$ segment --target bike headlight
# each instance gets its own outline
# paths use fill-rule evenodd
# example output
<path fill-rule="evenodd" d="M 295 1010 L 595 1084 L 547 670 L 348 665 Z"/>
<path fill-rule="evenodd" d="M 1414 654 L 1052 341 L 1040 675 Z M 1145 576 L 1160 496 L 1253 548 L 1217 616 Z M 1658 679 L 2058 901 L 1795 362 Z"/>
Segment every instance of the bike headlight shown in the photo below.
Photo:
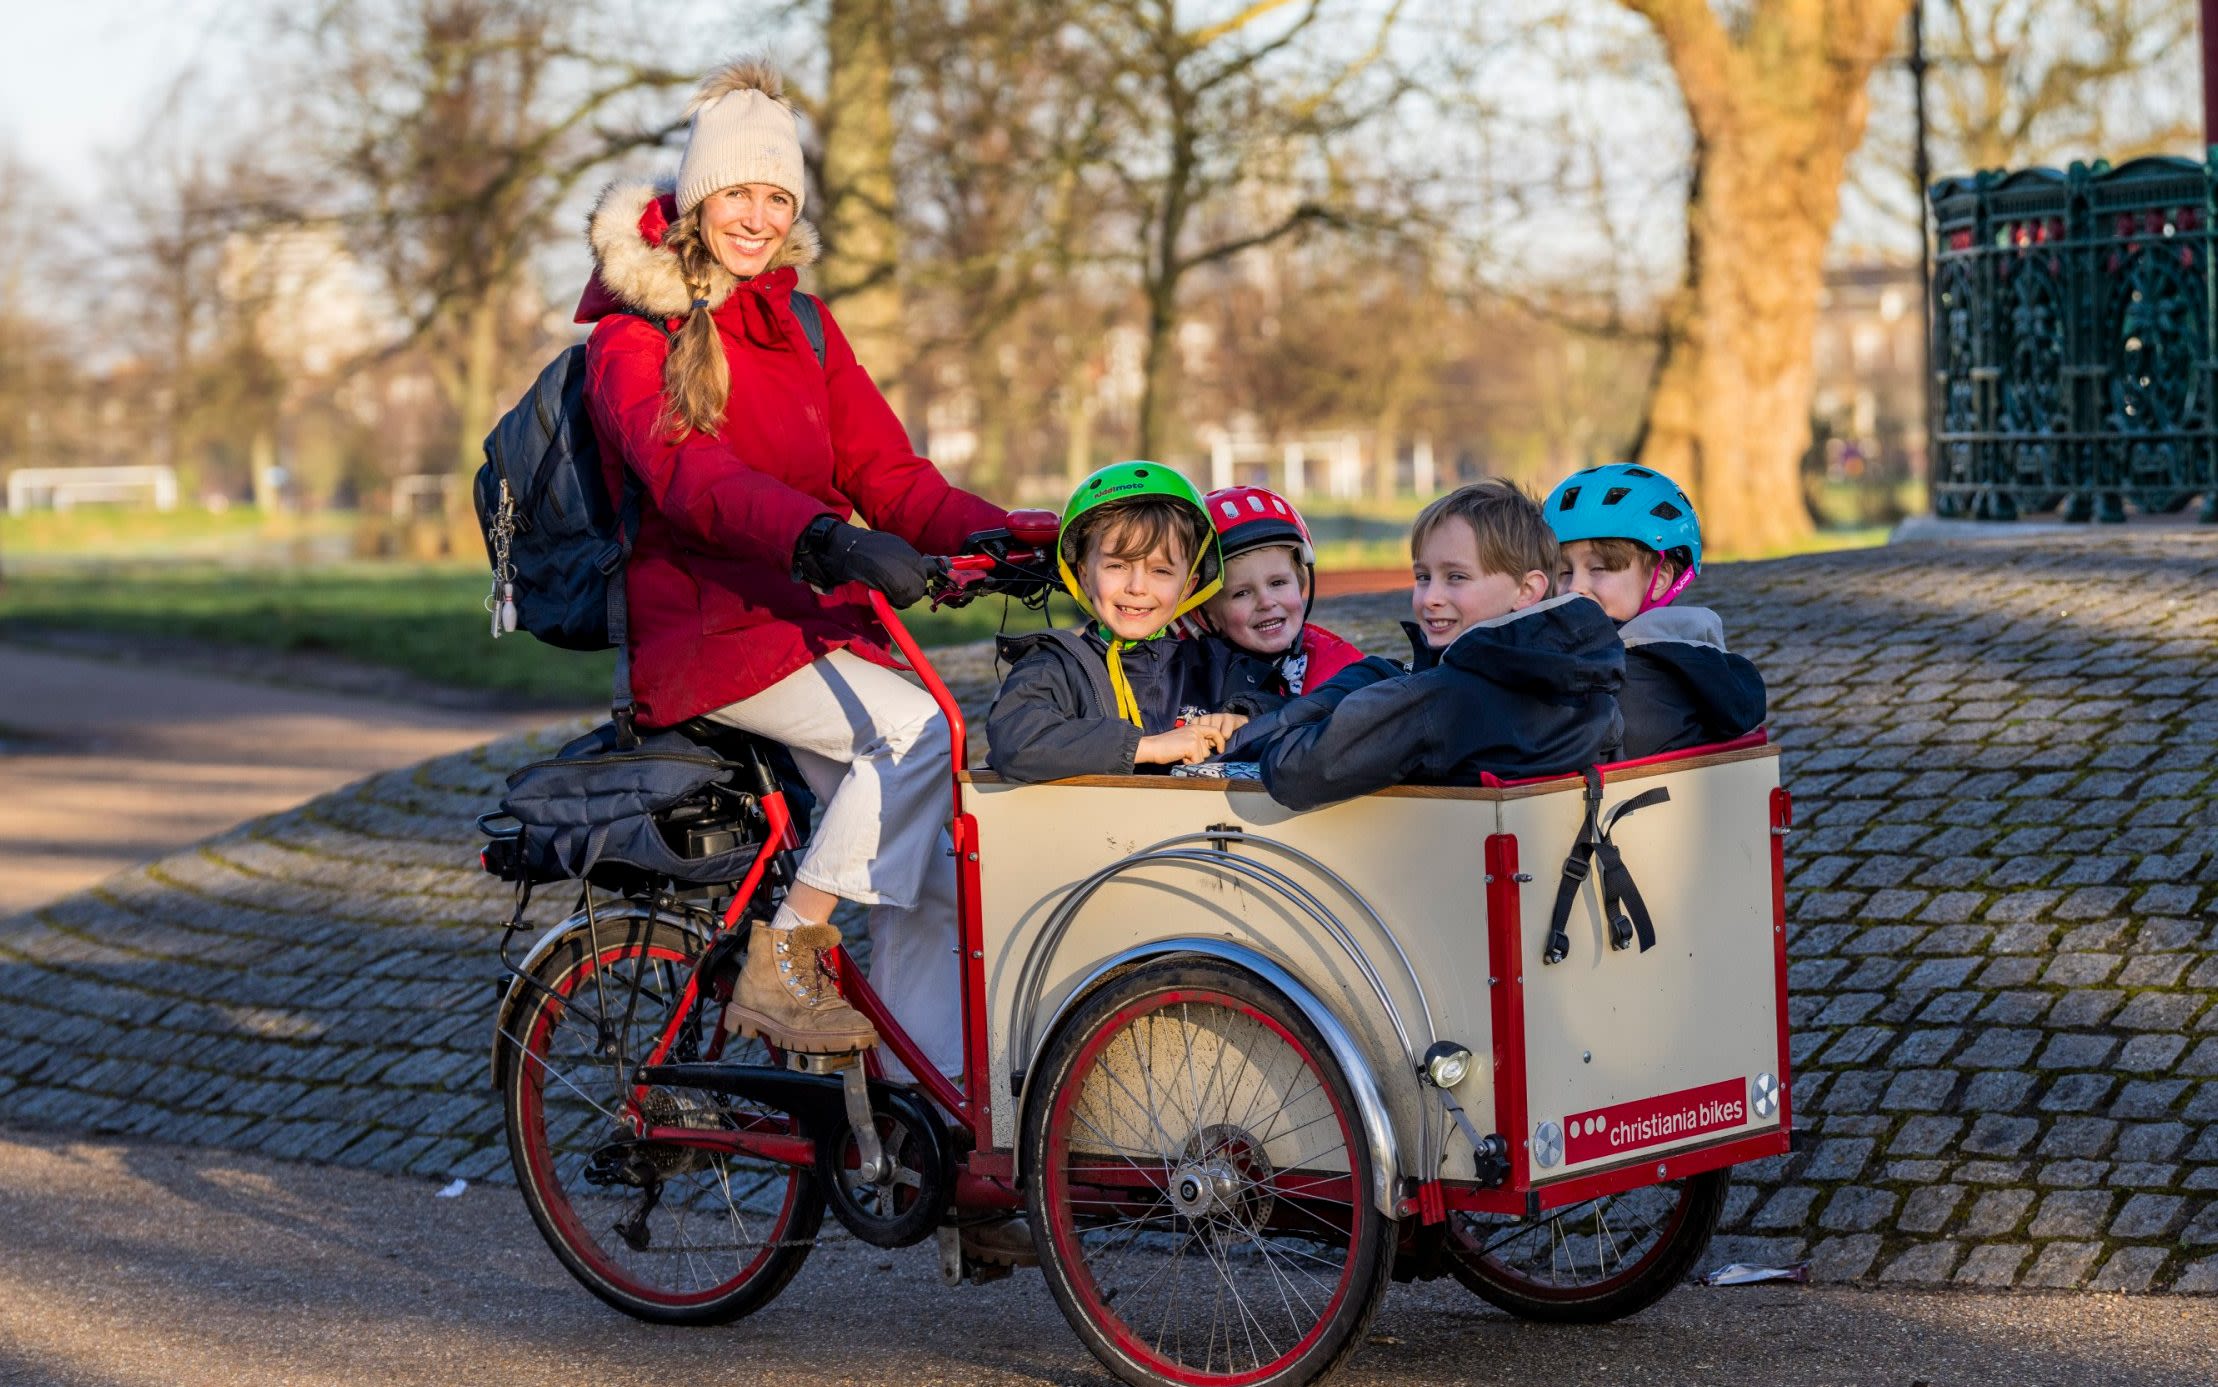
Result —
<path fill-rule="evenodd" d="M 1452 1089 L 1460 1085 L 1469 1072 L 1473 1054 L 1469 1049 L 1455 1042 L 1443 1040 L 1435 1043 L 1426 1051 L 1420 1072 L 1430 1084 L 1443 1089 Z"/>

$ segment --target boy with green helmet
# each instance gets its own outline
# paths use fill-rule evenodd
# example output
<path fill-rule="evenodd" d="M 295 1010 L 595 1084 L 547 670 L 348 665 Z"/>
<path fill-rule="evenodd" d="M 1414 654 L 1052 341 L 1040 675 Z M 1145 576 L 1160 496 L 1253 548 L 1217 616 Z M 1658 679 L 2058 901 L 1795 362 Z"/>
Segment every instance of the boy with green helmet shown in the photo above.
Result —
<path fill-rule="evenodd" d="M 1251 713 L 1277 701 L 1262 691 L 1269 666 L 1220 642 L 1178 639 L 1168 628 L 1215 593 L 1222 561 L 1201 497 L 1185 476 L 1157 462 L 1129 461 L 1102 468 L 1080 484 L 1064 510 L 1057 560 L 1064 584 L 1089 619 L 1083 630 L 1054 629 L 1000 640 L 999 654 L 1013 666 L 987 718 L 990 766 L 1010 780 L 1043 781 L 1088 774 L 1125 774 L 1141 767 L 1195 763 L 1222 749 L 1225 740 Z"/>

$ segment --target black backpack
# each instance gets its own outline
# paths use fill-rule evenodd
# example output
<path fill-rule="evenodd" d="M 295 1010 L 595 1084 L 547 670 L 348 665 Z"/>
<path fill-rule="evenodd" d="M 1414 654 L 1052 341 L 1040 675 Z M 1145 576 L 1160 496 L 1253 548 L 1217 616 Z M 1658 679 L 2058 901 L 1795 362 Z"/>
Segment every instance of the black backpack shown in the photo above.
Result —
<path fill-rule="evenodd" d="M 496 425 L 485 441 L 486 460 L 475 477 L 474 502 L 493 572 L 492 635 L 519 629 L 560 648 L 587 651 L 614 648 L 619 652 L 612 703 L 619 727 L 630 728 L 631 710 L 624 569 L 639 522 L 639 486 L 627 468 L 621 501 L 610 501 L 584 395 L 586 345 L 582 343 L 567 348 L 544 368 L 530 390 Z M 791 305 L 821 365 L 825 362 L 825 341 L 820 302 L 796 290 Z M 661 318 L 636 313 L 668 337 L 672 335 Z"/>

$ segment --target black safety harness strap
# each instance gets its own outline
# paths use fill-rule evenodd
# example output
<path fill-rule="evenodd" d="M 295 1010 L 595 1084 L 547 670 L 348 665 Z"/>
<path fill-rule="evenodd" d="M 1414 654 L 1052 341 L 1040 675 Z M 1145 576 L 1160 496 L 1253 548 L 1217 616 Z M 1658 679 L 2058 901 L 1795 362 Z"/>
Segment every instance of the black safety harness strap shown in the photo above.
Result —
<path fill-rule="evenodd" d="M 1642 953 L 1655 946 L 1653 919 L 1611 835 L 1618 821 L 1634 811 L 1669 801 L 1669 788 L 1658 787 L 1627 800 L 1605 816 L 1601 814 L 1603 783 L 1599 770 L 1590 767 L 1581 771 L 1585 780 L 1583 824 L 1564 865 L 1543 955 L 1543 964 L 1556 964 L 1568 957 L 1569 943 L 1567 931 L 1571 910 L 1597 859 L 1600 864 L 1603 902 L 1613 950 L 1629 948 L 1637 938 Z"/>

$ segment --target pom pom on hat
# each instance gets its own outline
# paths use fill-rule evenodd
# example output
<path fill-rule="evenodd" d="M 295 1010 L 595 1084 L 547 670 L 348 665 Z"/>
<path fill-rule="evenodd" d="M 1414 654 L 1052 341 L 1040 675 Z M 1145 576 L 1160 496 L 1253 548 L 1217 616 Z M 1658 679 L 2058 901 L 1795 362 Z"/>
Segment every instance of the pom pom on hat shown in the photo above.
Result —
<path fill-rule="evenodd" d="M 768 183 L 792 194 L 797 215 L 805 200 L 805 172 L 796 116 L 784 100 L 782 75 L 765 60 L 753 59 L 728 64 L 707 77 L 686 110 L 692 122 L 677 181 L 678 214 L 689 215 L 704 199 L 720 189 L 746 183 Z"/>

